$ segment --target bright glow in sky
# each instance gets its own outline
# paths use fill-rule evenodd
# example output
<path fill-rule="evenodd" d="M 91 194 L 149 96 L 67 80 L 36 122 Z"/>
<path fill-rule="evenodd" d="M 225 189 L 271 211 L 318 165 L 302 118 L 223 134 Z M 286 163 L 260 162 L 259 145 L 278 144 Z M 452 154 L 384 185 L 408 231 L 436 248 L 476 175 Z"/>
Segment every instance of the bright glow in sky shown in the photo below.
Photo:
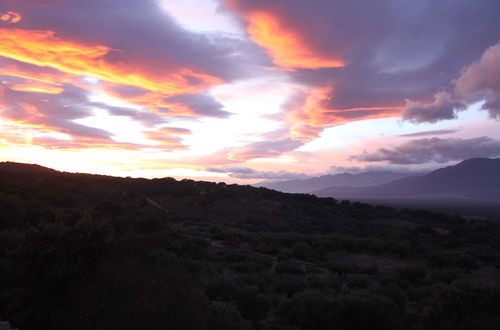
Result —
<path fill-rule="evenodd" d="M 339 1 L 320 0 L 312 4 L 305 0 L 260 1 L 246 0 L 127 0 L 112 2 L 67 0 L 64 5 L 58 1 L 46 1 L 42 3 L 9 1 L 0 4 L 0 13 L 15 12 L 0 22 L 0 160 L 34 163 L 61 170 L 138 177 L 173 177 L 254 184 L 262 178 L 299 177 L 324 174 L 346 167 L 370 169 L 383 168 L 406 171 L 426 170 L 458 162 L 471 156 L 500 157 L 500 42 L 500 21 L 487 14 L 499 9 L 494 2 L 478 2 L 472 5 L 475 14 L 466 25 L 462 19 L 472 8 L 448 2 L 440 13 L 433 12 L 433 1 L 428 0 L 403 8 L 388 0 L 382 0 L 385 6 Z"/>
<path fill-rule="evenodd" d="M 237 35 L 243 33 L 234 18 L 220 10 L 218 2 L 214 0 L 184 0 L 180 1 L 170 0 L 159 0 L 160 7 L 166 11 L 170 15 L 180 24 L 187 29 L 194 31 L 207 33 L 214 32 L 223 32 Z"/>

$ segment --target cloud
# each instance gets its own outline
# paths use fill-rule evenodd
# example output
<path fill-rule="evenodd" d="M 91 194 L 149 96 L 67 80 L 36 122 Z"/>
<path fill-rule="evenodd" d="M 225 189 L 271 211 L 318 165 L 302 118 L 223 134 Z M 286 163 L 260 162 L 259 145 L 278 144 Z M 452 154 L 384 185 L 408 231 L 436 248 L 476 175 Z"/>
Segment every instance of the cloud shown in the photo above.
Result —
<path fill-rule="evenodd" d="M 182 148 L 182 136 L 164 126 L 175 126 L 175 121 L 203 117 L 230 118 L 230 101 L 212 97 L 214 86 L 252 78 L 275 77 L 276 84 L 296 87 L 296 92 L 273 118 L 283 121 L 274 138 L 263 133 L 261 140 L 242 147 L 220 150 L 210 160 L 230 163 L 254 158 L 275 157 L 294 150 L 320 136 L 323 129 L 357 120 L 398 117 L 404 108 L 408 120 L 420 122 L 453 118 L 463 104 L 483 100 L 491 117 L 498 118 L 498 49 L 492 46 L 499 41 L 500 22 L 498 18 L 500 2 L 462 0 L 437 2 L 429 0 L 406 2 L 382 0 L 376 2 L 352 0 L 319 0 L 312 3 L 302 0 L 273 1 L 261 0 L 220 0 L 221 7 L 232 15 L 246 32 L 243 37 L 220 33 L 196 33 L 182 28 L 155 0 L 87 1 L 45 0 L 3 0 L 0 6 L 0 32 L 0 81 L 7 81 L 2 85 L 2 120 L 41 132 L 62 133 L 86 146 L 92 142 L 115 144 L 113 134 L 104 130 L 77 124 L 78 120 L 91 116 L 96 108 L 113 116 L 126 117 L 145 129 L 143 134 L 155 147 L 165 142 L 165 147 Z M 92 93 L 101 93 L 123 102 L 108 104 L 91 98 Z"/>
<path fill-rule="evenodd" d="M 435 130 L 425 131 L 413 133 L 398 135 L 400 137 L 418 137 L 429 136 L 442 135 L 451 134 L 455 133 L 459 131 L 459 129 L 444 129 L 442 130 Z"/>
<path fill-rule="evenodd" d="M 192 133 L 192 131 L 188 129 L 184 128 L 174 127 L 163 127 L 162 129 L 161 127 L 161 131 L 168 134 L 177 135 L 188 135 Z"/>
<path fill-rule="evenodd" d="M 224 118 L 231 114 L 207 92 L 214 86 L 234 80 L 260 75 L 271 63 L 259 47 L 245 39 L 223 34 L 202 34 L 189 31 L 183 28 L 153 0 L 138 1 L 125 0 L 118 2 L 94 0 L 82 1 L 51 0 L 23 1 L 6 0 L 0 3 L 0 119 L 3 127 L 9 127 L 1 135 L 22 144 L 26 141 L 19 132 L 31 133 L 30 143 L 49 148 L 116 148 L 172 150 L 185 149 L 181 135 L 190 133 L 188 129 L 162 127 L 173 117 L 213 117 Z M 79 120 L 94 116 L 95 112 L 124 117 L 145 130 L 141 134 L 152 144 L 128 143 L 117 142 L 113 133 L 104 129 L 83 125 Z"/>
<path fill-rule="evenodd" d="M 25 139 L 20 137 L 16 131 L 20 129 L 31 132 L 34 136 L 30 143 L 48 148 L 92 148 L 143 149 L 149 148 L 167 150 L 185 149 L 181 139 L 175 135 L 188 134 L 189 130 L 178 128 L 166 128 L 156 131 L 148 130 L 145 135 L 154 143 L 150 145 L 131 143 L 123 143 L 115 141 L 112 133 L 103 129 L 87 126 L 76 122 L 76 120 L 92 116 L 95 108 L 106 110 L 110 115 L 127 117 L 148 127 L 155 127 L 166 122 L 165 118 L 146 111 L 122 107 L 117 107 L 102 103 L 91 101 L 87 90 L 70 85 L 64 85 L 63 91 L 57 94 L 35 91 L 20 91 L 8 87 L 0 85 L 0 118 L 6 123 L 10 125 L 2 135 L 8 136 L 11 142 L 25 143 Z M 61 139 L 53 136 L 53 134 L 64 135 Z"/>
<path fill-rule="evenodd" d="M 465 69 L 459 78 L 454 81 L 455 88 L 458 94 L 462 96 L 469 103 L 484 100 L 485 102 L 481 107 L 489 112 L 490 117 L 500 119 L 500 42 L 485 51 L 480 60 L 472 64 Z"/>
<path fill-rule="evenodd" d="M 183 150 L 188 147 L 182 143 L 182 138 L 177 135 L 184 135 L 190 133 L 181 129 L 171 128 L 166 128 L 161 128 L 157 130 L 151 131 L 145 131 L 144 134 L 147 139 L 159 143 L 162 147 L 167 147 L 172 150 Z"/>
<path fill-rule="evenodd" d="M 337 67 L 341 67 L 346 64 L 340 59 L 317 52 L 312 45 L 308 44 L 308 39 L 298 31 L 294 30 L 292 26 L 286 26 L 286 22 L 280 20 L 279 16 L 269 12 L 263 11 L 253 11 L 245 14 L 245 16 L 249 23 L 247 29 L 250 39 L 267 50 L 274 63 L 285 69 L 292 70 L 299 68 L 311 69 Z"/>
<path fill-rule="evenodd" d="M 402 113 L 402 118 L 417 123 L 426 122 L 434 123 L 441 120 L 456 118 L 456 113 L 465 109 L 467 105 L 480 101 L 484 101 L 482 109 L 487 110 L 491 118 L 500 119 L 500 42 L 485 51 L 479 60 L 465 67 L 458 78 L 452 81 L 453 88 L 452 92 L 438 92 L 433 103 L 427 103 L 408 101 L 405 109 Z"/>
<path fill-rule="evenodd" d="M 351 173 L 359 173 L 364 172 L 364 168 L 356 166 L 347 166 L 349 167 L 344 166 L 340 166 L 332 165 L 334 166 L 330 166 L 328 173 L 331 174 Z"/>
<path fill-rule="evenodd" d="M 402 107 L 360 107 L 337 109 L 329 107 L 333 93 L 332 87 L 320 87 L 311 89 L 299 91 L 284 105 L 287 120 L 292 123 L 291 135 L 296 138 L 307 142 L 317 137 L 323 128 L 359 120 L 383 118 L 398 116 Z"/>
<path fill-rule="evenodd" d="M 9 58 L 35 65 L 51 67 L 62 71 L 77 75 L 90 75 L 106 81 L 139 87 L 152 91 L 175 94 L 202 90 L 222 82 L 220 78 L 207 74 L 200 68 L 187 68 L 166 58 L 151 59 L 137 54 L 125 53 L 118 49 L 114 49 L 104 45 L 79 42 L 59 37 L 53 30 L 11 29 L 0 29 L 0 55 Z"/>
<path fill-rule="evenodd" d="M 147 111 L 124 107 L 112 106 L 108 104 L 101 102 L 89 102 L 87 106 L 101 109 L 107 111 L 109 115 L 127 117 L 147 127 L 152 127 L 157 125 L 162 124 L 167 122 L 166 118 L 157 114 Z"/>
<path fill-rule="evenodd" d="M 10 87 L 24 91 L 42 91 L 56 93 L 60 92 L 63 84 L 97 90 L 103 89 L 112 95 L 166 116 L 201 116 L 224 117 L 228 115 L 215 100 L 206 94 L 208 89 L 221 83 L 261 74 L 266 59 L 263 53 L 251 42 L 222 34 L 205 35 L 191 32 L 182 28 L 153 0 L 142 1 L 128 0 L 118 2 L 104 2 L 96 0 L 63 2 L 54 0 L 41 2 L 31 1 L 8 1 L 0 5 L 0 13 L 4 13 L 0 22 L 0 74 L 27 79 L 26 84 Z M 81 82 L 83 76 L 91 76 L 99 80 L 94 85 Z M 21 13 L 23 19 L 19 21 L 13 13 Z M 16 24 L 5 24 L 9 21 L 17 20 Z"/>
<path fill-rule="evenodd" d="M 171 109 L 181 109 L 185 108 L 185 110 L 179 112 L 187 114 L 191 112 L 191 113 L 198 116 L 225 117 L 229 116 L 231 114 L 228 112 L 223 110 L 223 105 L 214 99 L 211 95 L 207 94 L 184 94 L 171 97 L 165 100 L 165 103 L 169 106 L 165 110 L 167 113 Z"/>
<path fill-rule="evenodd" d="M 458 100 L 453 100 L 451 95 L 446 92 L 439 92 L 434 95 L 434 102 L 427 104 L 407 100 L 406 108 L 402 112 L 402 119 L 417 123 L 421 123 L 425 122 L 434 123 L 441 120 L 456 118 L 456 110 L 463 110 L 466 108 L 466 104 Z"/>
<path fill-rule="evenodd" d="M 101 83 L 100 86 L 109 95 L 132 104 L 141 106 L 150 111 L 163 116 L 176 117 L 213 117 L 222 118 L 227 117 L 231 114 L 223 109 L 223 105 L 207 93 L 193 94 L 184 94 L 172 96 L 160 93 L 152 92 L 136 87 L 125 86 L 107 83 Z"/>
<path fill-rule="evenodd" d="M 283 70 L 288 70 L 289 80 L 298 86 L 298 92 L 283 107 L 285 122 L 293 138 L 304 142 L 316 138 L 324 128 L 358 120 L 394 117 L 399 117 L 405 108 L 405 118 L 416 122 L 433 121 L 453 118 L 457 107 L 463 107 L 462 100 L 452 93 L 435 93 L 444 88 L 460 74 L 461 69 L 478 59 L 485 49 L 499 41 L 500 21 L 495 13 L 500 12 L 500 2 L 477 2 L 465 0 L 436 2 L 428 0 L 413 2 L 403 2 L 384 0 L 375 2 L 342 0 L 338 1 L 318 0 L 313 5 L 303 0 L 274 1 L 256 0 L 224 0 L 225 8 L 239 18 L 246 29 L 250 39 L 265 49 L 272 61 Z M 497 98 L 492 96 L 490 104 L 495 105 Z M 435 101 L 427 104 L 435 96 Z"/>
<path fill-rule="evenodd" d="M 250 159 L 259 158 L 264 158 L 275 157 L 280 155 L 285 152 L 293 150 L 304 144 L 302 142 L 288 138 L 284 138 L 276 141 L 265 141 L 255 142 L 247 145 L 243 147 L 234 149 L 228 152 L 227 156 L 229 160 L 241 161 L 245 161 Z"/>
<path fill-rule="evenodd" d="M 6 22 L 9 23 L 19 23 L 17 22 L 21 21 L 22 17 L 20 14 L 12 11 L 8 11 L 4 13 L 1 13 L 0 11 L 0 21 Z"/>
<path fill-rule="evenodd" d="M 45 130 L 69 134 L 74 136 L 87 137 L 109 138 L 111 134 L 103 130 L 87 127 L 74 123 L 73 120 L 86 117 L 90 115 L 91 111 L 88 107 L 88 97 L 86 91 L 72 86 L 65 86 L 64 91 L 59 94 L 55 94 L 32 91 L 17 91 L 6 87 L 0 86 L 0 104 L 1 108 L 0 115 L 2 119 L 27 126 Z"/>
<path fill-rule="evenodd" d="M 373 152 L 367 152 L 357 155 L 350 156 L 350 160 L 362 162 L 387 162 L 390 164 L 422 164 L 430 162 L 440 163 L 444 163 L 452 161 L 459 161 L 471 158 L 480 157 L 496 157 L 500 155 L 500 141 L 484 136 L 470 139 L 453 138 L 443 139 L 437 137 L 412 140 L 390 149 L 385 148 L 381 148 Z"/>
<path fill-rule="evenodd" d="M 261 171 L 255 170 L 251 168 L 245 167 L 207 167 L 206 171 L 217 173 L 228 173 L 230 177 L 242 179 L 253 179 L 276 180 L 283 180 L 302 179 L 310 177 L 310 176 L 302 173 L 298 173 L 285 171 Z"/>

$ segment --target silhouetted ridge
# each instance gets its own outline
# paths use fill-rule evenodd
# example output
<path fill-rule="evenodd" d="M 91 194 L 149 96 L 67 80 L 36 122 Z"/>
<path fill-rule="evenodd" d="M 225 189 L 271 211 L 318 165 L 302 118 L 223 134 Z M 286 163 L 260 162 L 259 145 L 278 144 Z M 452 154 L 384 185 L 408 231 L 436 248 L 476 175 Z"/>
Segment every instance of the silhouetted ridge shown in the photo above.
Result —
<path fill-rule="evenodd" d="M 15 172 L 19 173 L 24 172 L 30 172 L 35 173 L 40 172 L 47 173 L 49 172 L 54 173 L 59 172 L 55 170 L 35 164 L 30 164 L 14 162 L 0 162 L 0 170 L 11 172 Z"/>

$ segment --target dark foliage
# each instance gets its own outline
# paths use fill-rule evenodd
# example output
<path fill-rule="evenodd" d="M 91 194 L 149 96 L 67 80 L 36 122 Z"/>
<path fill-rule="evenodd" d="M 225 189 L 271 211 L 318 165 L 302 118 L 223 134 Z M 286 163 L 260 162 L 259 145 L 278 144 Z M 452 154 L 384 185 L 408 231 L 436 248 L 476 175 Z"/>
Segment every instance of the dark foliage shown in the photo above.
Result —
<path fill-rule="evenodd" d="M 0 162 L 0 316 L 22 330 L 205 329 L 265 329 L 269 330 L 328 329 L 500 329 L 500 226 L 497 222 L 463 218 L 425 211 L 402 210 L 300 194 L 286 194 L 262 188 L 186 180 L 160 179 L 151 180 L 64 173 L 40 167 Z"/>

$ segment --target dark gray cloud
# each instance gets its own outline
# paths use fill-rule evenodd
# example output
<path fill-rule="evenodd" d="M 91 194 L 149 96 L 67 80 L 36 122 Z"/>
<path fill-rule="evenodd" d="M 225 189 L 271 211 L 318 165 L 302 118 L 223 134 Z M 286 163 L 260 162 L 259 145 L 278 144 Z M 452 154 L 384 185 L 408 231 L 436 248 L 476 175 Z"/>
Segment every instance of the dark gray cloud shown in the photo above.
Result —
<path fill-rule="evenodd" d="M 399 135 L 399 137 L 405 137 L 409 138 L 418 137 L 428 136 L 443 135 L 452 134 L 457 132 L 461 129 L 445 129 L 441 130 L 432 130 L 419 132 L 406 134 Z"/>
<path fill-rule="evenodd" d="M 456 110 L 463 110 L 466 108 L 466 104 L 457 100 L 453 100 L 451 95 L 446 92 L 439 92 L 434 95 L 434 102 L 426 104 L 418 101 L 407 101 L 406 107 L 402 113 L 402 119 L 417 123 L 427 122 L 432 123 L 443 120 L 456 118 Z"/>
<path fill-rule="evenodd" d="M 362 162 L 387 162 L 391 164 L 422 164 L 431 162 L 442 163 L 446 163 L 452 161 L 459 161 L 471 158 L 480 157 L 496 157 L 500 155 L 500 140 L 496 140 L 485 136 L 468 139 L 454 138 L 442 139 L 438 137 L 412 140 L 390 149 L 386 148 L 381 148 L 374 152 L 360 154 L 351 156 L 350 159 Z"/>
<path fill-rule="evenodd" d="M 52 94 L 33 92 L 14 91 L 8 88 L 0 86 L 2 96 L 0 100 L 1 109 L 0 114 L 1 118 L 36 127 L 68 134 L 72 136 L 110 139 L 112 134 L 107 131 L 75 123 L 74 120 L 84 118 L 90 116 L 92 111 L 87 92 L 74 86 L 68 85 L 61 94 Z"/>
<path fill-rule="evenodd" d="M 364 168 L 356 166 L 340 166 L 332 165 L 334 166 L 330 166 L 328 173 L 331 174 L 351 173 L 360 173 L 365 171 Z"/>
<path fill-rule="evenodd" d="M 486 102 L 481 107 L 489 112 L 490 117 L 500 119 L 500 43 L 499 43 L 485 51 L 480 60 L 472 64 L 465 69 L 459 78 L 454 81 L 455 88 L 457 92 L 462 98 L 470 103 L 483 100 Z"/>
<path fill-rule="evenodd" d="M 92 116 L 94 109 L 104 109 L 111 115 L 128 117 L 143 124 L 147 127 L 153 127 L 157 125 L 166 123 L 165 119 L 158 115 L 145 111 L 121 107 L 116 107 L 97 102 L 92 102 L 88 91 L 70 84 L 64 85 L 61 93 L 55 94 L 40 92 L 14 90 L 9 87 L 24 82 L 24 78 L 0 77 L 0 80 L 7 79 L 7 84 L 0 84 L 0 118 L 26 126 L 39 131 L 64 133 L 76 139 L 85 140 L 86 145 L 93 141 L 97 144 L 108 144 L 122 147 L 127 144 L 120 145 L 112 139 L 113 134 L 105 130 L 77 123 L 76 120 Z M 131 148 L 138 145 L 129 144 Z M 77 144 L 65 143 L 72 146 Z M 44 141 L 57 141 L 47 139 Z"/>
<path fill-rule="evenodd" d="M 491 118 L 500 119 L 500 42 L 486 50 L 479 60 L 467 66 L 461 73 L 457 79 L 453 80 L 452 87 L 450 92 L 438 92 L 435 96 L 434 103 L 428 103 L 408 101 L 406 107 L 402 113 L 403 119 L 418 123 L 423 122 L 428 122 L 432 123 L 442 120 L 455 118 L 457 112 L 465 109 L 467 105 L 480 101 L 484 101 L 482 109 L 487 110 Z"/>
<path fill-rule="evenodd" d="M 106 110 L 110 115 L 117 116 L 127 117 L 137 122 L 141 123 L 147 127 L 153 126 L 167 122 L 166 118 L 151 112 L 143 110 L 139 110 L 130 108 L 113 106 L 100 102 L 89 102 L 88 105 L 90 107 L 95 107 L 101 109 Z"/>
<path fill-rule="evenodd" d="M 180 105 L 181 106 L 187 106 L 195 115 L 199 116 L 222 117 L 227 117 L 231 113 L 223 110 L 223 105 L 208 94 L 182 94 L 184 95 L 179 95 L 166 99 L 166 102 Z M 163 111 L 169 111 L 168 108 Z"/>

